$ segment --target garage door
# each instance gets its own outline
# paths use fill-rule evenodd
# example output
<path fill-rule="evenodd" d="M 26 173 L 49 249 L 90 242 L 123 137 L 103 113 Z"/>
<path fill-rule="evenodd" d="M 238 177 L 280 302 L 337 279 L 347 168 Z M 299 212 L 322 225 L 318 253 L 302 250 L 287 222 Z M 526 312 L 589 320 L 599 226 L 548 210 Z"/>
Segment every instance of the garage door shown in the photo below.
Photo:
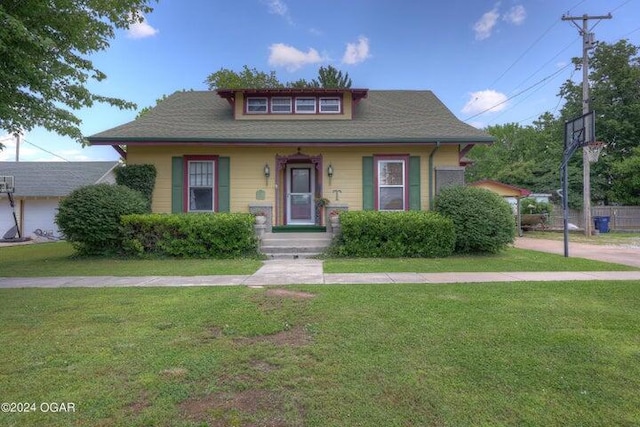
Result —
<path fill-rule="evenodd" d="M 27 236 L 34 234 L 35 230 L 39 229 L 48 232 L 53 232 L 55 236 L 59 236 L 60 233 L 57 226 L 54 221 L 58 206 L 58 199 L 44 199 L 42 200 L 26 200 L 24 208 L 24 234 Z"/>

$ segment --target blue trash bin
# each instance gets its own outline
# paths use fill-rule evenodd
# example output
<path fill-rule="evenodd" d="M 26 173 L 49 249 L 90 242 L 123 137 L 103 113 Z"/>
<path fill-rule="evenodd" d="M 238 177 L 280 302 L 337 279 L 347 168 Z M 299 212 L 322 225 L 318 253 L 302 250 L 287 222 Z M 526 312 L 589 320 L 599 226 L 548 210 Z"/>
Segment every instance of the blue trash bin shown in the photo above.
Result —
<path fill-rule="evenodd" d="M 596 216 L 592 219 L 594 219 L 595 228 L 601 233 L 608 233 L 609 231 L 609 225 L 610 217 L 608 216 Z"/>

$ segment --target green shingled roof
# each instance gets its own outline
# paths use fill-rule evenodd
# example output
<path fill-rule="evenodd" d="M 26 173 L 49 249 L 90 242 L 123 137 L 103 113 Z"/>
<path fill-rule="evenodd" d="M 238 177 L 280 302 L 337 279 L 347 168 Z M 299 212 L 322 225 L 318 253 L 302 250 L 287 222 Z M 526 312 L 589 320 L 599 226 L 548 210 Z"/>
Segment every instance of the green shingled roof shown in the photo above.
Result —
<path fill-rule="evenodd" d="M 231 105 L 213 91 L 196 91 L 176 92 L 140 118 L 128 123 L 96 134 L 88 138 L 92 144 L 125 144 L 129 142 L 204 141 L 225 143 L 252 142 L 338 143 L 395 142 L 492 142 L 493 138 L 484 132 L 462 122 L 430 91 L 394 90 L 370 90 L 367 97 L 359 102 L 354 111 L 353 120 L 234 120 Z"/>

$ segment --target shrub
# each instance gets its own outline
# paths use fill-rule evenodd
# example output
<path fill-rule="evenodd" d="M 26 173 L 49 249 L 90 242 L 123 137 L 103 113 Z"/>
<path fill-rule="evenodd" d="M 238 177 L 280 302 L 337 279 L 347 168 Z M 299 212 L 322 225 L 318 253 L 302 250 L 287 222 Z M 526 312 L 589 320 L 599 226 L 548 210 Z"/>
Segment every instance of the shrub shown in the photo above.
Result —
<path fill-rule="evenodd" d="M 454 186 L 442 189 L 435 200 L 435 210 L 453 221 L 455 227 L 456 237 L 455 249 L 457 253 L 497 253 L 506 248 L 508 244 L 513 243 L 515 236 L 515 222 L 513 213 L 509 203 L 497 194 L 485 189 L 473 187 Z"/>
<path fill-rule="evenodd" d="M 140 192 L 146 197 L 150 207 L 152 200 L 152 195 L 155 185 L 157 171 L 154 165 L 149 164 L 135 165 L 131 165 L 121 166 L 115 169 L 116 183 L 119 185 L 123 185 Z"/>
<path fill-rule="evenodd" d="M 254 215 L 246 213 L 229 213 L 191 214 L 165 214 L 127 215 L 122 218 L 125 237 L 123 241 L 123 248 L 126 254 L 137 256 L 168 256 L 186 258 L 233 258 L 245 256 L 258 256 L 258 243 L 253 229 Z"/>
<path fill-rule="evenodd" d="M 360 257 L 445 257 L 452 254 L 455 242 L 454 229 L 452 221 L 433 212 L 415 211 L 399 212 L 352 211 L 340 213 L 341 233 L 328 252 L 337 256 Z"/>
<path fill-rule="evenodd" d="M 520 210 L 522 214 L 550 214 L 553 208 L 552 204 L 546 202 L 538 201 L 534 198 L 530 197 L 528 198 L 524 198 L 520 200 Z"/>
<path fill-rule="evenodd" d="M 81 255 L 105 255 L 117 252 L 121 245 L 122 234 L 120 219 L 122 215 L 148 212 L 148 202 L 141 193 L 124 186 L 105 184 L 98 184 L 78 188 L 60 202 L 58 212 L 55 220 L 65 237 Z"/>

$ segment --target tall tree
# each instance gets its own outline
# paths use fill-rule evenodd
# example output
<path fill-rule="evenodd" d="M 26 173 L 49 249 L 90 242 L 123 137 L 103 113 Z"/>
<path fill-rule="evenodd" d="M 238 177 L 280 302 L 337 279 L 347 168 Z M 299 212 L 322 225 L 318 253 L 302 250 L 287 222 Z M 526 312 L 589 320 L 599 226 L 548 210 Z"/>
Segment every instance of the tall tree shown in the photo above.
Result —
<path fill-rule="evenodd" d="M 124 0 L 112 1 L 90 0 L 1 0 L 0 8 L 0 128 L 13 134 L 40 126 L 56 133 L 74 138 L 80 142 L 84 141 L 79 126 L 81 122 L 73 111 L 85 107 L 90 107 L 96 102 L 102 102 L 121 108 L 135 108 L 135 104 L 121 99 L 94 94 L 85 87 L 90 79 L 100 81 L 106 78 L 105 74 L 94 66 L 87 57 L 93 53 L 107 49 L 116 29 L 127 29 L 134 21 L 142 19 L 143 14 L 151 12 L 150 0 Z"/>
<path fill-rule="evenodd" d="M 222 67 L 220 70 L 211 74 L 206 78 L 205 82 L 210 90 L 221 89 L 235 89 L 258 88 L 281 88 L 285 86 L 277 78 L 275 71 L 270 71 L 270 73 L 259 71 L 255 68 L 250 69 L 247 65 L 243 65 L 243 70 L 239 73 Z"/>
<path fill-rule="evenodd" d="M 318 73 L 318 77 L 317 82 L 321 88 L 351 88 L 352 82 L 347 72 L 343 76 L 343 73 L 330 65 L 326 67 L 320 67 Z"/>
<path fill-rule="evenodd" d="M 596 139 L 607 144 L 598 161 L 591 168 L 591 187 L 593 200 L 608 203 L 623 203 L 631 199 L 633 188 L 627 185 L 630 181 L 616 184 L 614 192 L 613 185 L 617 175 L 618 164 L 625 161 L 628 157 L 635 157 L 639 153 L 633 149 L 640 144 L 640 66 L 639 47 L 631 44 L 626 40 L 621 40 L 613 44 L 599 43 L 590 53 L 590 109 L 596 112 Z M 561 88 L 560 95 L 566 99 L 562 112 L 562 119 L 570 119 L 580 115 L 582 110 L 582 84 L 566 81 Z M 573 58 L 578 67 L 582 66 L 581 58 Z M 580 158 L 576 161 L 581 164 L 581 156 L 575 156 Z"/>

